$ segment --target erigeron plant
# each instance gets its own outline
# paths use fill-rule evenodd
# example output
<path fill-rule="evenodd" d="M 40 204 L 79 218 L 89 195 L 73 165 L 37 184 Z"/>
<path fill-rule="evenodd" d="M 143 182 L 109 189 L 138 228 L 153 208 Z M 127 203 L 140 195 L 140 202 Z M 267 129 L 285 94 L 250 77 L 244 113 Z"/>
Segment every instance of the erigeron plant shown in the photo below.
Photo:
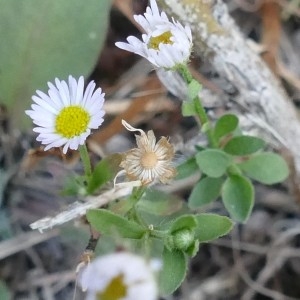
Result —
<path fill-rule="evenodd" d="M 170 21 L 164 12 L 160 12 L 155 0 L 151 0 L 144 15 L 134 16 L 145 32 L 140 40 L 135 37 L 128 37 L 128 43 L 120 42 L 116 44 L 119 48 L 136 53 L 147 59 L 156 67 L 179 73 L 188 85 L 188 99 L 183 99 L 182 110 L 184 116 L 188 115 L 198 118 L 201 125 L 201 134 L 207 135 L 207 147 L 195 147 L 195 154 L 176 168 L 173 161 L 175 149 L 166 136 L 157 140 L 152 130 L 147 132 L 133 127 L 124 120 L 122 122 L 126 129 L 136 133 L 137 147 L 124 153 L 113 154 L 102 160 L 92 168 L 85 142 L 92 129 L 96 129 L 101 125 L 105 113 L 103 109 L 104 95 L 99 88 L 94 91 L 96 85 L 91 81 L 84 92 L 82 76 L 77 82 L 71 75 L 68 82 L 55 79 L 55 85 L 49 83 L 48 95 L 37 90 L 38 96 L 33 96 L 32 110 L 25 111 L 37 126 L 34 130 L 39 134 L 37 140 L 45 144 L 45 150 L 62 146 L 65 154 L 69 148 L 75 150 L 79 148 L 85 172 L 83 179 L 79 180 L 78 194 L 93 195 L 99 192 L 108 183 L 115 183 L 115 188 L 122 185 L 130 188 L 130 194 L 117 201 L 106 201 L 107 208 L 88 209 L 86 217 L 91 227 L 102 235 L 111 235 L 115 237 L 117 248 L 126 248 L 124 252 L 116 253 L 96 259 L 87 265 L 80 275 L 81 286 L 87 290 L 87 299 L 136 299 L 140 298 L 152 300 L 161 295 L 168 295 L 177 289 L 185 278 L 189 257 L 193 257 L 198 252 L 200 244 L 209 242 L 228 233 L 235 222 L 246 222 L 253 208 L 254 202 L 254 188 L 251 179 L 267 184 L 278 183 L 288 176 L 288 169 L 283 159 L 275 153 L 264 152 L 265 142 L 259 138 L 242 134 L 237 116 L 230 114 L 224 115 L 214 125 L 210 121 L 198 96 L 201 86 L 191 75 L 187 66 L 192 49 L 192 39 L 190 27 L 182 25 L 174 20 Z M 191 192 L 187 206 L 177 198 L 155 189 L 157 183 L 170 184 L 177 179 L 189 176 L 200 171 L 201 175 L 200 179 Z M 221 197 L 230 217 L 209 213 L 197 213 L 198 208 Z M 161 268 L 154 269 L 150 267 L 153 256 L 161 260 Z M 136 275 L 130 268 L 131 264 L 139 266 Z M 149 289 L 149 293 L 143 293 L 143 284 Z M 174 203 L 181 203 L 177 206 L 174 211 Z M 129 250 L 137 254 L 129 254 Z"/>

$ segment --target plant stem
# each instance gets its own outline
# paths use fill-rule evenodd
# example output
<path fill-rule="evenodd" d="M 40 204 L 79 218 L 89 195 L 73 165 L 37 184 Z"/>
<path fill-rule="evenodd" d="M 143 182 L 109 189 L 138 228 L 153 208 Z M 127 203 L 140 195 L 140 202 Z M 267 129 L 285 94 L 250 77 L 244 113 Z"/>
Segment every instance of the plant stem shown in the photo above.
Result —
<path fill-rule="evenodd" d="M 214 137 L 211 123 L 204 108 L 198 95 L 192 99 L 195 111 L 199 119 L 202 126 L 205 126 L 205 132 L 208 138 L 210 145 L 211 146 L 215 148 L 217 147 L 217 143 L 215 137 Z M 183 65 L 178 68 L 178 70 L 183 77 L 185 81 L 189 84 L 193 81 L 195 80 L 189 70 L 187 66 Z"/>
<path fill-rule="evenodd" d="M 83 165 L 86 178 L 90 177 L 92 174 L 91 164 L 87 148 L 85 144 L 84 145 L 80 145 L 79 148 L 80 155 Z"/>
<path fill-rule="evenodd" d="M 154 229 L 150 231 L 150 236 L 161 239 L 164 239 L 168 232 L 169 231 L 156 230 Z"/>
<path fill-rule="evenodd" d="M 144 186 L 139 186 L 141 187 L 135 187 L 132 192 L 131 196 L 129 197 L 128 201 L 131 205 L 131 207 L 134 207 L 139 200 L 140 200 L 143 195 L 145 191 L 146 190 Z"/>

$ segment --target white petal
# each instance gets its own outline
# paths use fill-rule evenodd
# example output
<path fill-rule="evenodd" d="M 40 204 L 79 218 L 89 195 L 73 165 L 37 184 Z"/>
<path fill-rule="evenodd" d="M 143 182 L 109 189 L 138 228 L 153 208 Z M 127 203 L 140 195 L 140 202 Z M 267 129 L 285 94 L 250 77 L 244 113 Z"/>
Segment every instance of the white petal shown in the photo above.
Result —
<path fill-rule="evenodd" d="M 38 96 L 34 95 L 32 98 L 35 103 L 31 105 L 31 110 L 26 110 L 25 113 L 32 118 L 33 123 L 37 125 L 33 130 L 38 133 L 37 140 L 46 145 L 45 150 L 55 147 L 59 147 L 64 145 L 63 150 L 64 154 L 69 148 L 76 149 L 85 142 L 86 138 L 91 134 L 91 129 L 96 129 L 102 124 L 105 111 L 103 110 L 104 94 L 100 88 L 96 89 L 94 93 L 95 83 L 90 81 L 84 94 L 84 79 L 82 75 L 78 80 L 78 82 L 70 75 L 68 78 L 68 82 L 55 78 L 55 85 L 48 81 L 48 95 L 40 91 L 37 91 Z M 71 105 L 76 105 L 80 106 L 90 114 L 90 120 L 86 129 L 81 135 L 68 138 L 63 137 L 55 132 L 55 125 L 56 119 L 61 110 Z"/>

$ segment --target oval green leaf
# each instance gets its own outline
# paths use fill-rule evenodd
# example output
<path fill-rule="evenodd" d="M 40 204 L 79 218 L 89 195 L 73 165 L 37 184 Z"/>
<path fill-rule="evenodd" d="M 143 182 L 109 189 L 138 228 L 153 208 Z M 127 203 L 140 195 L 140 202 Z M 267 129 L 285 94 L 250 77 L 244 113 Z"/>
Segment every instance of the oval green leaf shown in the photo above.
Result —
<path fill-rule="evenodd" d="M 207 213 L 205 214 L 199 214 L 195 216 L 198 224 L 196 229 L 195 232 L 195 237 L 200 243 L 207 242 L 214 240 L 220 237 L 225 235 L 230 232 L 234 224 L 231 219 L 227 217 L 214 214 Z"/>
<path fill-rule="evenodd" d="M 177 180 L 189 177 L 197 172 L 199 172 L 199 168 L 196 162 L 196 161 L 195 157 L 191 157 L 177 167 L 177 174 L 175 179 Z"/>
<path fill-rule="evenodd" d="M 195 208 L 208 204 L 213 201 L 216 200 L 220 193 L 223 181 L 223 179 L 221 178 L 217 178 L 205 177 L 199 181 L 193 189 L 190 196 L 188 200 L 188 204 L 191 209 Z"/>
<path fill-rule="evenodd" d="M 232 159 L 230 155 L 226 154 L 224 151 L 216 149 L 208 149 L 201 151 L 196 154 L 196 161 L 201 171 L 210 177 L 214 177 L 215 178 L 220 177 L 226 173 L 226 170 L 228 166 L 232 163 Z"/>
<path fill-rule="evenodd" d="M 92 209 L 87 212 L 86 217 L 91 226 L 99 232 L 106 235 L 112 235 L 116 234 L 124 238 L 138 239 L 142 237 L 146 231 L 145 229 L 138 224 L 128 220 L 121 216 L 115 214 L 107 210 L 103 209 Z"/>
<path fill-rule="evenodd" d="M 24 114 L 24 109 L 29 107 L 31 100 L 31 96 L 37 89 L 46 91 L 46 81 L 53 81 L 55 77 L 66 79 L 70 74 L 76 77 L 89 75 L 97 62 L 105 38 L 111 4 L 112 0 L 89 0 L 85 1 L 79 0 L 53 0 L 49 1 L 29 0 L 24 1 L 14 0 L 0 0 L 0 37 L 2 41 L 0 49 L 0 100 L 11 108 L 17 123 L 21 121 Z"/>
<path fill-rule="evenodd" d="M 194 216 L 195 215 L 185 215 L 181 216 L 176 219 L 171 224 L 170 232 L 173 232 L 184 229 L 192 230 L 197 226 L 197 222 Z"/>
<path fill-rule="evenodd" d="M 222 188 L 222 199 L 225 207 L 233 219 L 239 222 L 245 222 L 248 218 L 252 210 L 254 203 L 254 189 L 252 183 L 246 177 L 235 175 L 237 176 L 231 176 L 227 178 Z"/>
<path fill-rule="evenodd" d="M 224 151 L 232 155 L 239 156 L 249 155 L 254 153 L 260 150 L 265 147 L 265 142 L 261 139 L 256 137 L 243 135 L 245 136 L 238 136 L 234 137 L 228 141 L 228 142 L 224 147 Z"/>
<path fill-rule="evenodd" d="M 284 180 L 288 177 L 289 173 L 289 169 L 287 164 L 284 159 L 280 156 L 274 153 L 270 152 L 260 153 L 255 155 L 251 157 L 245 162 L 239 164 L 239 167 L 251 178 L 265 184 L 274 184 L 280 182 Z"/>
<path fill-rule="evenodd" d="M 138 209 L 148 212 L 148 213 L 160 216 L 165 216 L 170 215 L 182 209 L 183 203 L 182 199 L 175 195 L 158 190 L 153 188 L 151 189 L 147 189 L 144 195 L 137 204 Z"/>
<path fill-rule="evenodd" d="M 161 296 L 166 296 L 171 294 L 180 286 L 184 279 L 186 275 L 187 265 L 187 260 L 183 252 L 176 250 L 170 251 L 165 247 L 163 251 L 162 257 L 163 263 L 163 267 L 159 275 L 159 287 Z"/>
<path fill-rule="evenodd" d="M 214 130 L 214 134 L 216 139 L 218 140 L 222 137 L 232 132 L 237 128 L 239 121 L 236 115 L 230 114 L 225 114 L 227 115 L 223 115 L 216 123 Z"/>
<path fill-rule="evenodd" d="M 1 280 L 0 283 L 0 299 L 5 300 L 13 299 L 12 298 L 12 296 L 10 291 L 6 285 L 4 281 Z"/>

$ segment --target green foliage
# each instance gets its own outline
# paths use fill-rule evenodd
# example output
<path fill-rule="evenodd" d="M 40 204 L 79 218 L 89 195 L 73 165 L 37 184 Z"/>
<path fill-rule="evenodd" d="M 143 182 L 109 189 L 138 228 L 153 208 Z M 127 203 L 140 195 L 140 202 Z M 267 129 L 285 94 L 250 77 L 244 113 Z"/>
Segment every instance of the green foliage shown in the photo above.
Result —
<path fill-rule="evenodd" d="M 204 177 L 204 178 L 199 181 L 195 186 L 192 191 L 188 200 L 188 204 L 191 209 L 196 208 L 203 205 L 208 204 L 213 201 L 216 200 L 220 193 L 223 181 L 224 181 L 223 178 Z"/>
<path fill-rule="evenodd" d="M 228 141 L 228 142 L 224 147 L 224 151 L 232 155 L 239 156 L 249 155 L 254 153 L 260 150 L 264 147 L 265 147 L 265 143 L 262 139 L 255 137 L 243 135 L 242 136 L 238 136 L 234 137 Z"/>
<path fill-rule="evenodd" d="M 173 232 L 171 236 L 166 240 L 165 245 L 165 246 L 171 250 L 175 249 L 178 250 L 185 252 L 191 247 L 194 249 L 193 245 L 194 245 L 195 240 L 194 231 L 192 230 L 186 229 L 182 229 L 175 232 Z"/>
<path fill-rule="evenodd" d="M 147 189 L 142 199 L 138 202 L 137 207 L 140 210 L 146 211 L 151 214 L 163 216 L 170 215 L 178 211 L 182 208 L 183 204 L 183 203 L 182 199 L 181 199 L 175 195 L 171 195 L 166 193 L 165 192 L 154 189 Z"/>
<path fill-rule="evenodd" d="M 225 174 L 228 167 L 232 162 L 232 157 L 224 152 L 224 151 L 216 149 L 207 149 L 202 151 L 201 151 L 196 154 L 196 161 L 199 166 L 201 171 L 207 175 L 207 176 L 215 178 L 220 177 Z"/>
<path fill-rule="evenodd" d="M 9 290 L 3 281 L 0 281 L 0 299 L 3 300 L 7 300 L 11 299 L 11 294 Z"/>
<path fill-rule="evenodd" d="M 195 157 L 191 157 L 177 167 L 177 175 L 175 179 L 179 180 L 180 179 L 186 178 L 194 174 L 199 171 L 199 168 L 196 161 Z"/>
<path fill-rule="evenodd" d="M 182 104 L 181 110 L 182 114 L 184 117 L 195 116 L 196 114 L 196 110 L 193 102 L 191 101 L 183 101 Z"/>
<path fill-rule="evenodd" d="M 162 295 L 168 295 L 176 290 L 184 279 L 186 271 L 186 259 L 185 254 L 192 256 L 194 256 L 198 250 L 199 242 L 208 242 L 226 234 L 232 229 L 233 223 L 229 218 L 213 214 L 201 214 L 197 215 L 185 215 L 180 217 L 175 221 L 173 223 L 171 227 L 165 243 L 165 247 L 163 253 L 163 268 L 159 279 Z"/>
<path fill-rule="evenodd" d="M 59 193 L 63 196 L 72 196 L 85 195 L 87 194 L 86 187 L 86 176 L 78 175 L 73 175 L 71 176 L 66 178 L 64 183 L 63 190 Z"/>
<path fill-rule="evenodd" d="M 227 114 L 220 117 L 216 123 L 214 130 L 214 135 L 217 140 L 235 131 L 238 125 L 239 121 L 236 115 L 231 114 Z"/>
<path fill-rule="evenodd" d="M 201 89 L 201 86 L 199 82 L 195 80 L 192 80 L 188 85 L 188 99 L 189 101 L 193 101 L 193 99 L 197 97 Z"/>
<path fill-rule="evenodd" d="M 2 205 L 2 203 L 4 199 L 4 193 L 6 185 L 9 179 L 9 174 L 2 169 L 0 167 L 0 208 Z"/>
<path fill-rule="evenodd" d="M 239 166 L 249 177 L 258 181 L 265 184 L 274 184 L 280 182 L 284 180 L 288 177 L 289 171 L 288 167 L 284 159 L 280 156 L 274 153 L 268 152 L 259 153 L 250 157 L 249 159 L 239 164 Z"/>
<path fill-rule="evenodd" d="M 3 207 L 0 210 L 0 239 L 3 240 L 10 238 L 14 236 L 14 232 L 11 219 L 11 216 L 8 209 Z"/>
<path fill-rule="evenodd" d="M 20 1 L 16 0 L 0 0 L 0 36 L 2 41 L 0 49 L 0 101 L 5 103 L 9 107 L 19 110 L 14 112 L 17 120 L 22 119 L 24 109 L 29 107 L 31 95 L 38 89 L 46 91 L 46 81 L 52 81 L 55 77 L 66 79 L 70 74 L 76 77 L 90 74 L 97 61 L 102 46 L 105 39 L 111 0 L 89 0 L 85 1 L 77 0 L 47 0 L 43 1 L 35 0 Z"/>
<path fill-rule="evenodd" d="M 214 136 L 219 144 L 214 146 L 219 148 L 199 148 L 195 156 L 196 162 L 201 172 L 206 174 L 194 187 L 188 200 L 188 206 L 193 209 L 200 207 L 217 199 L 220 193 L 224 204 L 230 215 L 235 221 L 244 222 L 248 219 L 254 204 L 254 197 L 253 184 L 246 178 L 248 177 L 265 184 L 272 184 L 280 182 L 287 178 L 289 172 L 287 164 L 282 157 L 276 154 L 262 151 L 265 146 L 265 142 L 260 138 L 239 134 L 238 119 L 235 115 L 223 115 L 217 122 L 213 131 Z"/>
<path fill-rule="evenodd" d="M 231 176 L 227 178 L 222 188 L 222 199 L 225 206 L 231 217 L 235 220 L 239 222 L 245 222 L 248 218 L 252 210 L 254 203 L 254 189 L 252 183 L 247 178 L 243 176 L 235 175 L 236 176 Z"/>
<path fill-rule="evenodd" d="M 195 240 L 194 233 L 195 229 L 197 226 L 197 221 L 193 215 L 184 215 L 177 218 L 171 225 L 167 237 L 165 241 L 165 246 L 171 250 L 175 250 L 174 249 L 182 251 L 190 255 L 194 255 L 197 250 L 198 252 L 198 241 Z"/>
<path fill-rule="evenodd" d="M 222 216 L 216 214 L 206 213 L 202 213 L 204 214 L 199 214 L 195 216 L 196 219 L 198 224 L 195 233 L 195 237 L 200 243 L 207 242 L 211 241 L 220 237 L 227 234 L 229 232 L 230 232 L 234 224 L 233 223 L 228 217 Z"/>
<path fill-rule="evenodd" d="M 175 291 L 180 285 L 183 281 L 185 277 L 187 268 L 187 259 L 182 251 L 174 250 L 170 251 L 168 248 L 164 248 L 162 256 L 163 268 L 159 275 L 160 293 L 164 296 L 169 295 Z"/>
<path fill-rule="evenodd" d="M 109 181 L 113 180 L 117 173 L 119 172 L 120 168 L 119 166 L 122 159 L 122 158 L 121 154 L 113 154 L 101 160 L 95 167 L 92 173 L 92 175 L 88 182 L 87 191 L 88 194 L 92 194 L 103 185 Z"/>
<path fill-rule="evenodd" d="M 179 217 L 173 221 L 170 227 L 170 232 L 171 234 L 179 230 L 187 229 L 192 230 L 197 226 L 197 222 L 196 218 L 192 215 L 184 215 Z"/>
<path fill-rule="evenodd" d="M 201 89 L 201 86 L 199 82 L 195 80 L 192 80 L 188 85 L 188 100 L 182 102 L 182 106 L 181 111 L 182 109 L 182 115 L 186 117 L 189 116 L 194 116 L 197 114 L 193 99 L 197 97 Z"/>
<path fill-rule="evenodd" d="M 124 238 L 140 239 L 145 234 L 146 230 L 135 222 L 131 221 L 124 217 L 115 214 L 105 209 L 93 209 L 88 211 L 86 215 L 87 219 L 92 227 L 103 234 L 107 235 L 111 235 L 116 234 Z"/>

